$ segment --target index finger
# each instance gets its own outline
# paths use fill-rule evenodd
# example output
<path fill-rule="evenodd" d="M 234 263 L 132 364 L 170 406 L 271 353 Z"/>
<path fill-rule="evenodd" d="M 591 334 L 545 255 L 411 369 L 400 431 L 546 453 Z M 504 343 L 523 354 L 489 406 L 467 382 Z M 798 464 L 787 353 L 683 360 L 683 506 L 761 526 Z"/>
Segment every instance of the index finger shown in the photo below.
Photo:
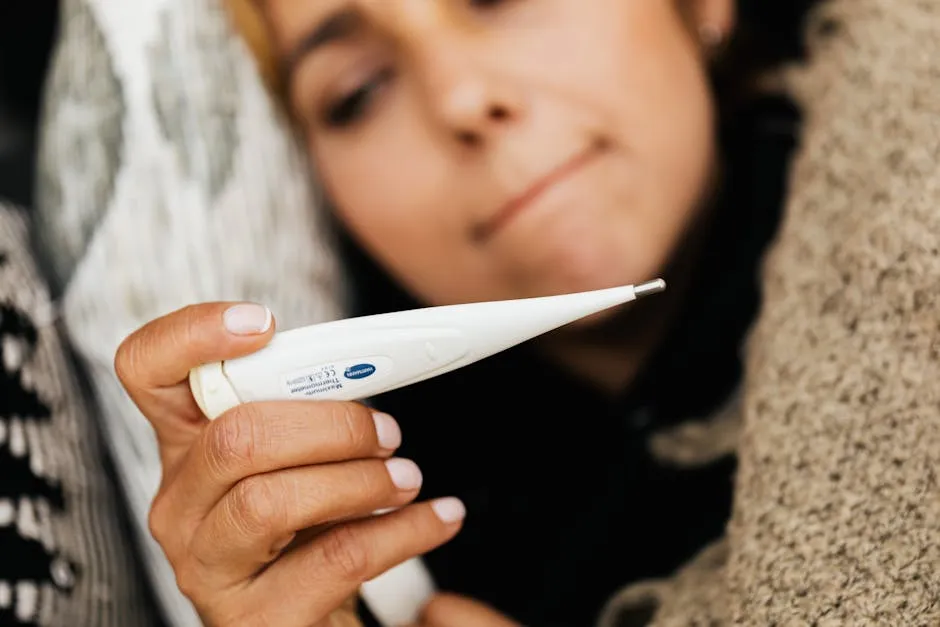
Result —
<path fill-rule="evenodd" d="M 190 391 L 187 379 L 191 369 L 204 364 L 238 357 L 255 352 L 269 342 L 274 332 L 274 321 L 270 310 L 260 304 L 217 302 L 188 306 L 151 321 L 125 339 L 117 350 L 114 365 L 116 374 L 132 399 L 152 424 L 161 440 L 174 435 L 174 431 L 196 422 L 202 423 L 204 419 Z"/>

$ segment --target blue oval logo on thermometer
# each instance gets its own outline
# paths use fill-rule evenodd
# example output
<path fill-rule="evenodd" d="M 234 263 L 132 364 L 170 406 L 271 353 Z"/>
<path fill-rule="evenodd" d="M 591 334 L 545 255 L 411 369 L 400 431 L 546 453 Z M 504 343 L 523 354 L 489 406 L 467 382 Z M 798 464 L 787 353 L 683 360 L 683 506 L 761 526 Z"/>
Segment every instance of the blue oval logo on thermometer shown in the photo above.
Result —
<path fill-rule="evenodd" d="M 373 364 L 363 363 L 346 368 L 344 372 L 344 377 L 353 380 L 357 380 L 367 378 L 376 372 L 376 368 Z"/>

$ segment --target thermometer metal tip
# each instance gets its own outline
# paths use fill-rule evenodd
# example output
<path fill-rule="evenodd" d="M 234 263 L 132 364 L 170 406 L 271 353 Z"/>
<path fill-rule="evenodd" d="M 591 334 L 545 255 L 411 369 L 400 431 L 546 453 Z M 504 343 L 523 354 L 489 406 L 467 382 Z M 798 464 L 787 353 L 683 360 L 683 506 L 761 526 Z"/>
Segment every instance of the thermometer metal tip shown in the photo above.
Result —
<path fill-rule="evenodd" d="M 666 288 L 666 282 L 662 279 L 658 279 L 643 283 L 635 286 L 634 290 L 636 298 L 643 298 L 643 297 L 663 292 Z"/>

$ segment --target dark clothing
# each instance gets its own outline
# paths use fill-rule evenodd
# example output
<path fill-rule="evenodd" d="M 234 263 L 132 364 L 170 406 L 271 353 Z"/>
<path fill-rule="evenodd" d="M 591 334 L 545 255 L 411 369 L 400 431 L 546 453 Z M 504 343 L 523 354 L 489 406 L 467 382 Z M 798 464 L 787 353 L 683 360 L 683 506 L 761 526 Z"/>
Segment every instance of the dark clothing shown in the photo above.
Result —
<path fill-rule="evenodd" d="M 393 414 L 401 422 L 405 438 L 401 454 L 417 461 L 425 474 L 424 497 L 454 494 L 465 500 L 469 515 L 459 537 L 426 557 L 439 586 L 487 601 L 527 625 L 590 626 L 609 595 L 630 582 L 668 575 L 722 533 L 730 513 L 735 463 L 731 456 L 704 466 L 681 468 L 655 460 L 646 446 L 650 433 L 688 420 L 705 419 L 732 395 L 741 378 L 740 348 L 759 307 L 758 272 L 761 255 L 776 229 L 797 119 L 795 110 L 785 102 L 768 99 L 736 119 L 723 141 L 727 157 L 721 196 L 704 255 L 681 315 L 641 377 L 618 398 L 607 398 L 539 358 L 529 343 L 452 373 L 375 398 L 375 405 Z M 361 314 L 416 307 L 353 251 L 353 256 L 368 280 L 361 285 Z"/>
<path fill-rule="evenodd" d="M 641 406 L 634 395 L 610 402 L 550 368 L 523 349 L 511 351 L 489 362 L 382 399 L 378 404 L 400 418 L 405 438 L 401 454 L 416 460 L 425 473 L 425 496 L 457 495 L 464 499 L 469 512 L 465 527 L 455 540 L 428 556 L 428 563 L 440 586 L 486 600 L 527 624 L 590 625 L 605 600 L 627 581 L 669 574 L 698 548 L 721 533 L 730 503 L 733 463 L 729 458 L 706 468 L 682 470 L 660 466 L 648 455 L 645 436 L 656 422 L 652 409 Z M 418 403 L 436 410 L 417 412 Z"/>

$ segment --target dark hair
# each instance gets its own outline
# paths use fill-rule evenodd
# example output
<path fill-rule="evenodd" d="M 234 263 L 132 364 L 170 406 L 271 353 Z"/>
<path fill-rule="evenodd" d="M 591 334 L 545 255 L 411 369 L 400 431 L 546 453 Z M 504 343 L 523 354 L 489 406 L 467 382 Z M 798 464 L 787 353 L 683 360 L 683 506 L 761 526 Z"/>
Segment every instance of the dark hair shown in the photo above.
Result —
<path fill-rule="evenodd" d="M 804 60 L 807 52 L 805 33 L 808 19 L 813 8 L 823 0 L 738 0 L 738 26 L 714 71 L 715 88 L 721 105 L 725 110 L 734 109 L 742 102 L 754 97 L 755 83 L 763 75 L 785 64 Z"/>
<path fill-rule="evenodd" d="M 787 1 L 763 0 L 739 0 L 739 19 L 742 26 L 740 30 L 742 43 L 747 45 L 755 61 L 766 66 L 805 57 L 805 32 L 807 19 L 812 9 L 820 4 L 820 0 L 791 0 Z"/>
<path fill-rule="evenodd" d="M 32 123 L 38 118 L 41 90 L 55 37 L 58 17 L 58 2 L 51 0 L 32 0 L 28 2 L 5 2 L 0 5 L 0 97 L 3 105 Z"/>
<path fill-rule="evenodd" d="M 0 181 L 0 197 L 28 207 L 32 205 L 35 155 L 40 111 L 40 97 L 56 34 L 58 18 L 58 0 L 30 0 L 30 2 L 0 2 L 0 115 Z"/>

